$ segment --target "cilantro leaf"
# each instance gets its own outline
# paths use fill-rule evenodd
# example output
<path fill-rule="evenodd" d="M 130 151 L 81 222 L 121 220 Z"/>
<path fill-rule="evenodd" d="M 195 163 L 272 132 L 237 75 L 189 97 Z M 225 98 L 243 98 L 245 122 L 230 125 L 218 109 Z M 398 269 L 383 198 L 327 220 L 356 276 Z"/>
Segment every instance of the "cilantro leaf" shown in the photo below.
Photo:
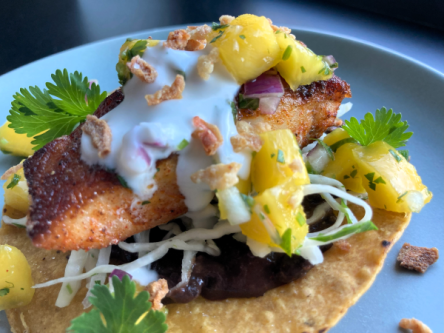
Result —
<path fill-rule="evenodd" d="M 238 105 L 240 109 L 244 109 L 257 110 L 259 106 L 259 98 L 245 98 L 243 94 L 239 92 L 239 96 Z"/>
<path fill-rule="evenodd" d="M 20 181 L 21 177 L 20 175 L 14 174 L 12 179 L 10 183 L 7 185 L 7 189 L 11 189 L 18 185 L 19 181 Z"/>
<path fill-rule="evenodd" d="M 165 313 L 152 310 L 148 292 L 143 291 L 135 296 L 136 286 L 128 276 L 123 276 L 122 281 L 117 277 L 113 275 L 112 282 L 115 290 L 114 295 L 109 291 L 109 288 L 103 285 L 93 285 L 92 293 L 95 297 L 88 298 L 94 307 L 89 313 L 84 313 L 80 316 L 72 320 L 68 331 L 78 333 L 116 333 L 121 332 L 144 333 L 164 333 L 167 329 L 165 322 Z"/>
<path fill-rule="evenodd" d="M 360 124 L 356 118 L 352 117 L 350 121 L 346 120 L 343 129 L 345 129 L 351 137 L 358 141 L 361 145 L 366 146 L 377 141 L 383 141 L 395 148 L 405 146 L 406 141 L 412 136 L 413 132 L 405 132 L 409 126 L 407 121 L 401 121 L 401 114 L 393 113 L 392 109 L 388 110 L 384 107 L 376 110 L 375 117 L 370 113 L 367 113 L 364 117 Z"/>
<path fill-rule="evenodd" d="M 288 228 L 284 233 L 282 236 L 280 246 L 284 251 L 287 255 L 291 257 L 292 253 L 291 250 L 291 246 L 292 232 L 291 228 Z"/>
<path fill-rule="evenodd" d="M 77 72 L 69 75 L 66 69 L 63 71 L 58 70 L 52 76 L 55 84 L 51 83 L 47 83 L 48 90 L 44 89 L 42 90 L 36 86 L 28 89 L 22 88 L 13 97 L 14 99 L 11 104 L 10 114 L 6 118 L 10 122 L 9 127 L 19 134 L 25 134 L 29 137 L 35 136 L 32 142 L 34 150 L 38 150 L 46 144 L 61 136 L 70 134 L 76 125 L 80 122 L 84 121 L 87 115 L 93 113 L 101 102 L 107 95 L 106 91 L 101 93 L 99 86 L 93 83 L 90 90 L 87 76 L 83 78 L 81 73 Z M 88 98 L 85 102 L 85 94 Z"/>
<path fill-rule="evenodd" d="M 407 150 L 399 150 L 398 152 L 408 161 L 409 161 L 409 151 Z"/>

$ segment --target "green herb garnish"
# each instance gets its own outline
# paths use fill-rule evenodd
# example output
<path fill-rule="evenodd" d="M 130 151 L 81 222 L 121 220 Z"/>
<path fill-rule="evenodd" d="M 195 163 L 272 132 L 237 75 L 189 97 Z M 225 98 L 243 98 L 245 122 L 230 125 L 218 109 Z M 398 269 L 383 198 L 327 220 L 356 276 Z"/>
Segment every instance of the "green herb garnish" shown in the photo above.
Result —
<path fill-rule="evenodd" d="M 259 98 L 244 98 L 244 95 L 240 93 L 239 94 L 239 99 L 238 104 L 239 108 L 244 109 L 257 110 L 259 106 Z"/>
<path fill-rule="evenodd" d="M 150 204 L 150 201 L 143 201 L 141 204 L 142 206 L 148 204 Z"/>
<path fill-rule="evenodd" d="M 146 40 L 137 40 L 129 49 L 128 46 L 121 51 L 119 55 L 119 60 L 116 66 L 116 70 L 118 74 L 119 83 L 123 86 L 133 75 L 127 65 L 127 63 L 131 61 L 133 57 L 138 56 L 142 57 L 147 47 L 148 41 Z M 126 39 L 126 43 L 132 42 L 135 39 Z"/>
<path fill-rule="evenodd" d="M 7 185 L 7 189 L 11 189 L 18 185 L 19 181 L 20 181 L 21 177 L 20 175 L 14 174 L 12 179 L 10 183 Z"/>
<path fill-rule="evenodd" d="M 301 68 L 301 72 L 304 73 L 306 72 L 306 68 L 305 70 L 304 66 L 299 67 Z"/>
<path fill-rule="evenodd" d="M 291 56 L 292 50 L 292 46 L 290 45 L 288 45 L 283 54 L 282 59 L 284 61 L 286 61 Z"/>
<path fill-rule="evenodd" d="M 117 177 L 121 185 L 125 188 L 129 188 L 129 187 L 125 179 L 119 175 L 117 175 Z"/>
<path fill-rule="evenodd" d="M 129 277 L 125 275 L 120 282 L 119 277 L 113 276 L 112 281 L 114 288 L 114 294 L 112 294 L 107 286 L 95 284 L 91 292 L 96 297 L 89 297 L 89 300 L 93 306 L 92 310 L 79 316 L 71 321 L 71 325 L 68 329 L 69 332 L 80 333 L 135 332 L 165 333 L 168 327 L 165 323 L 166 318 L 164 313 L 160 311 L 155 311 L 151 309 L 152 305 L 149 301 L 149 294 L 146 290 L 135 295 L 136 289 L 136 284 L 131 281 Z"/>
<path fill-rule="evenodd" d="M 94 113 L 98 106 L 107 96 L 106 92 L 100 92 L 100 87 L 93 82 L 90 90 L 88 79 L 78 72 L 70 73 L 65 68 L 63 72 L 57 69 L 56 73 L 51 75 L 54 83 L 46 82 L 47 89 L 42 90 L 36 86 L 27 89 L 23 88 L 13 96 L 12 106 L 6 119 L 10 122 L 9 127 L 19 134 L 25 134 L 29 137 L 35 136 L 31 143 L 34 145 L 33 150 L 38 150 L 46 144 L 63 135 L 69 135 L 77 124 L 84 121 L 87 115 Z M 85 94 L 87 97 L 87 103 L 85 100 Z"/>
<path fill-rule="evenodd" d="M 288 228 L 284 233 L 281 238 L 281 240 L 280 247 L 284 250 L 287 255 L 291 257 L 292 253 L 291 250 L 291 246 L 292 232 L 291 228 Z"/>
<path fill-rule="evenodd" d="M 398 197 L 396 203 L 399 203 L 404 200 L 402 199 L 406 194 L 407 196 L 408 191 L 405 192 Z"/>
<path fill-rule="evenodd" d="M 355 139 L 351 138 L 345 138 L 331 145 L 330 147 L 333 152 L 336 152 L 338 148 L 347 143 L 356 143 L 357 141 Z"/>
<path fill-rule="evenodd" d="M 334 154 L 330 146 L 329 146 L 322 140 L 318 139 L 314 139 L 312 140 L 316 140 L 323 148 L 327 153 L 327 154 L 331 160 L 333 160 L 335 159 Z"/>
<path fill-rule="evenodd" d="M 407 150 L 399 150 L 398 153 L 400 153 L 406 160 L 407 162 L 409 159 L 409 151 Z"/>
<path fill-rule="evenodd" d="M 341 203 L 342 211 L 344 214 L 347 220 L 348 225 L 349 224 L 353 224 L 353 223 L 347 210 L 348 208 L 348 206 L 346 205 L 344 200 L 342 199 L 341 198 Z"/>
<path fill-rule="evenodd" d="M 240 38 L 244 40 L 246 38 L 245 35 L 239 35 Z"/>
<path fill-rule="evenodd" d="M 278 151 L 277 158 L 277 162 L 284 164 L 285 162 L 284 152 L 283 151 L 279 149 Z"/>
<path fill-rule="evenodd" d="M 375 117 L 370 113 L 368 113 L 364 116 L 364 120 L 359 123 L 357 119 L 353 117 L 349 121 L 345 120 L 345 124 L 342 128 L 346 130 L 350 136 L 360 143 L 361 145 L 366 146 L 378 141 L 383 141 L 395 148 L 404 147 L 408 139 L 412 136 L 413 132 L 405 132 L 409 126 L 406 121 L 401 121 L 401 114 L 395 114 L 392 109 L 388 110 L 384 107 L 383 108 L 376 110 Z"/>
<path fill-rule="evenodd" d="M 333 234 L 329 235 L 320 234 L 317 236 L 309 239 L 323 242 L 327 242 L 338 239 L 351 234 L 355 234 L 367 231 L 374 230 L 378 230 L 378 229 L 371 221 L 367 221 L 365 222 L 360 222 L 350 225 L 345 226 L 347 227 L 342 227 L 340 230 Z"/>
<path fill-rule="evenodd" d="M 218 23 L 214 22 L 212 24 L 212 30 L 215 31 L 222 29 L 224 29 L 228 27 L 230 25 L 228 24 L 222 25 Z"/>
<path fill-rule="evenodd" d="M 371 189 L 375 191 L 376 189 L 376 184 L 386 184 L 382 177 L 378 177 L 378 178 L 374 180 L 374 177 L 375 173 L 373 172 L 374 173 L 369 173 L 363 176 L 365 176 L 369 182 L 369 186 Z"/>
<path fill-rule="evenodd" d="M 394 150 L 390 149 L 389 150 L 390 154 L 395 158 L 398 163 L 402 161 L 402 159 Z"/>
<path fill-rule="evenodd" d="M 224 31 L 225 30 L 220 30 L 218 35 L 211 40 L 210 43 L 213 43 L 223 35 Z"/>
<path fill-rule="evenodd" d="M 177 147 L 177 148 L 179 151 L 182 150 L 189 145 L 189 142 L 185 139 L 183 139 L 179 144 Z"/>
<path fill-rule="evenodd" d="M 69 283 L 66 285 L 67 291 L 68 289 L 69 294 L 72 294 L 73 292 L 71 285 Z"/>
<path fill-rule="evenodd" d="M 250 208 L 251 208 L 255 205 L 255 201 L 254 198 L 248 195 L 243 194 L 242 192 L 241 195 L 240 193 L 242 199 L 246 205 Z"/>
<path fill-rule="evenodd" d="M 180 70 L 176 70 L 176 73 L 179 75 L 183 76 L 183 77 L 186 82 L 186 73 L 184 71 Z"/>
<path fill-rule="evenodd" d="M 268 214 L 270 214 L 270 210 L 268 206 L 269 205 L 264 205 L 264 211 Z"/>
<path fill-rule="evenodd" d="M 237 111 L 238 113 L 235 102 L 233 100 L 230 104 L 229 102 L 231 108 L 234 121 L 235 123 L 237 119 Z"/>
<path fill-rule="evenodd" d="M 301 227 L 306 223 L 306 220 L 304 216 L 303 216 L 299 211 L 296 217 L 296 219 L 298 223 Z"/>

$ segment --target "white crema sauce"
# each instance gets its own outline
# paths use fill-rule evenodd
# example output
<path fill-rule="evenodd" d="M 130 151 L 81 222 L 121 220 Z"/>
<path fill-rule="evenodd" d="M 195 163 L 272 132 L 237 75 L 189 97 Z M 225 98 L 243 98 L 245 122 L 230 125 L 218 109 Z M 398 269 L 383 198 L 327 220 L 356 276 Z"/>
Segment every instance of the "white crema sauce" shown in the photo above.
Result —
<path fill-rule="evenodd" d="M 166 48 L 161 41 L 157 46 L 147 48 L 142 58 L 157 70 L 158 76 L 154 83 L 147 84 L 134 75 L 123 87 L 125 97 L 123 102 L 102 118 L 107 122 L 112 132 L 111 153 L 104 159 L 99 158 L 97 150 L 93 147 L 89 135 L 81 135 L 81 157 L 88 164 L 98 164 L 106 168 L 113 169 L 124 179 L 135 194 L 142 200 L 150 200 L 157 188 L 154 176 L 156 172 L 156 161 L 167 158 L 173 151 L 179 154 L 177 169 L 177 182 L 181 192 L 185 197 L 185 202 L 190 212 L 203 210 L 215 195 L 206 184 L 196 184 L 191 181 L 190 175 L 215 163 L 227 163 L 236 162 L 243 164 L 238 176 L 246 180 L 249 175 L 251 153 L 235 153 L 229 139 L 237 133 L 230 104 L 239 90 L 240 86 L 226 69 L 221 61 L 215 64 L 214 72 L 210 76 L 209 80 L 205 81 L 198 75 L 197 68 L 198 57 L 209 53 L 211 46 L 201 51 L 183 51 Z M 191 119 L 196 116 L 217 126 L 223 137 L 223 143 L 214 156 L 207 156 L 200 141 L 194 139 L 190 136 L 195 129 Z M 171 86 L 176 76 L 182 72 L 186 75 L 185 88 L 182 94 L 182 99 L 165 101 L 155 106 L 148 106 L 144 95 L 155 93 L 166 85 Z M 187 147 L 179 151 L 177 146 L 185 139 L 190 143 Z"/>

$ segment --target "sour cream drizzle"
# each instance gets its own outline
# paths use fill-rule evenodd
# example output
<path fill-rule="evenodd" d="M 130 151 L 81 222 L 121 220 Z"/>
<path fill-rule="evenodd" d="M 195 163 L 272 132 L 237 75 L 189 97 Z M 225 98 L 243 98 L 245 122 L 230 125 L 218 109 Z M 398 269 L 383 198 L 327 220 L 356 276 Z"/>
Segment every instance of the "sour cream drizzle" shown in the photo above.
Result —
<path fill-rule="evenodd" d="M 251 157 L 248 153 L 235 153 L 230 142 L 230 137 L 237 134 L 230 104 L 238 92 L 240 87 L 221 62 L 216 63 L 209 80 L 205 81 L 197 74 L 197 61 L 199 56 L 210 53 L 211 45 L 201 51 L 182 51 L 165 48 L 161 41 L 157 46 L 147 48 L 142 58 L 157 70 L 158 76 L 154 83 L 146 84 L 135 76 L 123 87 L 125 96 L 124 101 L 101 119 L 106 120 L 112 131 L 111 153 L 104 159 L 98 157 L 97 150 L 93 147 L 89 136 L 83 135 L 81 140 L 81 155 L 83 160 L 89 164 L 98 164 L 115 171 L 125 179 L 128 185 L 141 200 L 150 200 L 157 188 L 155 180 L 156 161 L 166 158 L 175 151 L 179 154 L 177 169 L 177 182 L 189 211 L 198 211 L 204 209 L 215 195 L 206 184 L 195 185 L 190 179 L 191 174 L 212 164 L 237 162 L 243 164 L 238 177 L 248 179 Z M 214 156 L 207 156 L 200 142 L 190 137 L 194 129 L 192 122 L 193 116 L 198 116 L 207 122 L 216 125 L 225 140 Z M 177 74 L 185 73 L 186 84 L 182 99 L 165 101 L 155 106 L 148 106 L 144 96 L 148 94 L 153 94 L 165 85 L 171 85 Z M 177 147 L 185 139 L 190 143 L 180 152 Z"/>

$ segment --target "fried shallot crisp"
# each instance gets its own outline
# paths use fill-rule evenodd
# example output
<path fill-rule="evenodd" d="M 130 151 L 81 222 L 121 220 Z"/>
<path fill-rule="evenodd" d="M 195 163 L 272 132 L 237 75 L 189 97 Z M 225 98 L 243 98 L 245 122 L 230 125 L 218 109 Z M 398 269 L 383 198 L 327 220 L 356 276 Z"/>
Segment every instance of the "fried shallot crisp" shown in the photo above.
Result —
<path fill-rule="evenodd" d="M 145 98 L 149 106 L 160 104 L 163 100 L 164 101 L 175 99 L 182 99 L 182 93 L 185 87 L 185 81 L 183 76 L 178 74 L 175 79 L 171 86 L 166 85 L 160 90 L 153 94 L 149 94 L 145 96 Z"/>
<path fill-rule="evenodd" d="M 402 328 L 412 330 L 412 333 L 433 333 L 431 329 L 426 325 L 420 321 L 414 318 L 409 319 L 405 318 L 404 318 L 400 321 L 399 326 Z"/>
<path fill-rule="evenodd" d="M 161 300 L 165 297 L 169 290 L 168 287 L 167 281 L 164 279 L 160 279 L 158 280 L 150 283 L 145 289 L 149 292 L 150 296 L 149 300 L 152 304 L 152 309 L 155 310 L 159 310 L 164 306 L 161 302 Z"/>
<path fill-rule="evenodd" d="M 401 266 L 410 270 L 414 270 L 423 273 L 428 269 L 428 267 L 437 261 L 439 257 L 439 254 L 437 248 L 429 248 L 413 246 L 408 243 L 404 243 L 398 255 L 397 260 Z"/>
<path fill-rule="evenodd" d="M 233 186 L 239 182 L 237 174 L 241 167 L 241 164 L 233 162 L 229 164 L 218 164 L 212 165 L 195 173 L 191 175 L 191 179 L 195 184 L 204 183 L 208 184 L 211 190 L 221 190 L 226 189 Z"/>
<path fill-rule="evenodd" d="M 203 55 L 198 58 L 197 68 L 198 72 L 199 75 L 202 79 L 207 80 L 209 79 L 210 75 L 214 70 L 214 65 L 219 59 L 219 52 L 218 48 L 213 48 L 209 54 L 207 55 Z"/>
<path fill-rule="evenodd" d="M 196 129 L 192 132 L 192 137 L 201 141 L 202 144 L 207 155 L 214 155 L 219 147 L 223 144 L 223 138 L 218 127 L 216 125 L 210 124 L 206 122 L 202 119 L 197 116 L 193 118 L 193 124 Z"/>
<path fill-rule="evenodd" d="M 91 137 L 92 144 L 98 151 L 98 156 L 101 158 L 105 158 L 111 151 L 112 132 L 110 128 L 105 120 L 100 119 L 93 115 L 89 115 L 86 117 L 86 121 L 82 127 L 83 133 Z"/>
<path fill-rule="evenodd" d="M 223 25 L 230 24 L 235 18 L 235 17 L 228 15 L 222 15 L 221 17 L 220 15 L 219 21 L 221 25 Z"/>
<path fill-rule="evenodd" d="M 190 35 L 186 30 L 182 29 L 178 29 L 169 33 L 168 37 L 166 42 L 164 42 L 164 46 L 176 50 L 183 50 L 186 48 L 189 38 L 190 40 Z"/>
<path fill-rule="evenodd" d="M 153 83 L 157 77 L 159 75 L 158 74 L 155 68 L 148 64 L 145 60 L 141 59 L 139 55 L 138 55 L 134 57 L 133 57 L 131 61 L 127 63 L 128 68 L 130 69 L 131 73 L 138 77 L 140 80 L 146 83 Z"/>

